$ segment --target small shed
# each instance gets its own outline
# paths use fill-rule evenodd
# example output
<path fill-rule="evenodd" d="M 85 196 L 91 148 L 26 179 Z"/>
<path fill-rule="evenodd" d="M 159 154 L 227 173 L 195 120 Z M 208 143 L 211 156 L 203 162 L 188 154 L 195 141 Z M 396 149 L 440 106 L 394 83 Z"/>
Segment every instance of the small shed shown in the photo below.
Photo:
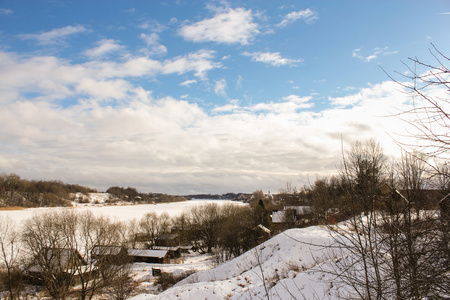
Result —
<path fill-rule="evenodd" d="M 170 263 L 170 255 L 168 250 L 159 250 L 137 249 L 128 249 L 128 254 L 131 259 L 135 262 L 157 263 L 163 264 L 166 263 Z"/>

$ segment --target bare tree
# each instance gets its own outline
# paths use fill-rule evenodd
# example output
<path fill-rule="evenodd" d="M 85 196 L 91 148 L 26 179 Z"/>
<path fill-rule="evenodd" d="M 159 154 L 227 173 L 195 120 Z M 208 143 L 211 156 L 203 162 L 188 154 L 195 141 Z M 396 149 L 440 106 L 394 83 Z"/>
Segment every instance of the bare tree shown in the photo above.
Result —
<path fill-rule="evenodd" d="M 358 298 L 371 299 L 421 299 L 425 297 L 438 298 L 449 294 L 449 261 L 442 243 L 442 235 L 441 223 L 435 210 L 424 210 L 422 200 L 427 194 L 428 180 L 426 166 L 418 153 L 412 155 L 405 152 L 401 161 L 392 170 L 391 178 L 380 182 L 386 182 L 385 188 L 380 190 L 370 211 L 363 214 L 354 214 L 347 221 L 329 227 L 335 243 L 330 250 L 330 258 L 334 259 L 335 263 L 331 272 L 342 282 L 351 287 Z M 353 194 L 361 196 L 352 189 L 348 192 L 350 198 Z M 349 203 L 356 203 L 351 198 Z"/>
<path fill-rule="evenodd" d="M 159 216 L 154 212 L 150 212 L 145 214 L 140 221 L 139 225 L 145 236 L 145 238 L 148 242 L 148 247 L 153 248 L 156 244 L 156 240 L 165 234 L 169 232 L 171 225 L 171 219 L 167 212 L 163 213 Z"/>
<path fill-rule="evenodd" d="M 347 216 L 347 221 L 328 227 L 335 243 L 331 248 L 330 255 L 336 261 L 332 273 L 337 276 L 337 280 L 351 287 L 359 299 L 386 299 L 389 288 L 383 278 L 383 267 L 385 263 L 386 253 L 377 230 L 378 226 L 378 217 L 375 210 L 376 205 L 382 198 L 382 188 L 385 182 L 385 160 L 383 151 L 379 144 L 372 140 L 362 142 L 355 142 L 350 149 L 344 152 L 341 173 L 342 182 L 345 187 L 344 194 L 344 212 Z"/>
<path fill-rule="evenodd" d="M 202 242 L 201 246 L 206 246 L 208 253 L 211 253 L 213 248 L 217 243 L 218 234 L 218 230 L 220 225 L 220 210 L 218 204 L 208 204 L 201 206 L 195 206 L 191 208 L 190 213 L 192 222 L 191 223 L 191 229 L 194 238 Z"/>
<path fill-rule="evenodd" d="M 409 137 L 413 137 L 414 143 L 399 142 L 409 152 L 410 160 L 414 159 L 422 161 L 422 166 L 416 163 L 417 169 L 406 168 L 409 172 L 408 176 L 414 179 L 414 172 L 421 172 L 424 163 L 429 168 L 433 169 L 433 176 L 437 183 L 438 190 L 442 193 L 439 201 L 440 219 L 427 222 L 417 216 L 412 216 L 411 221 L 406 219 L 406 228 L 414 237 L 417 232 L 424 234 L 425 225 L 430 234 L 416 238 L 422 243 L 432 248 L 425 252 L 429 257 L 417 263 L 419 268 L 417 274 L 412 269 L 412 275 L 418 282 L 412 282 L 416 286 L 412 289 L 416 294 L 422 292 L 421 288 L 424 286 L 436 297 L 449 294 L 449 275 L 450 255 L 449 246 L 450 240 L 449 235 L 450 205 L 449 188 L 450 176 L 448 164 L 448 152 L 450 148 L 450 139 L 448 134 L 450 127 L 450 71 L 448 67 L 450 60 L 432 44 L 430 52 L 433 57 L 432 63 L 425 62 L 416 57 L 407 59 L 406 67 L 408 72 L 397 72 L 401 80 L 390 77 L 411 95 L 413 109 L 400 112 L 397 116 L 409 125 Z M 418 209 L 429 208 L 424 206 L 424 196 L 417 193 L 413 181 L 407 185 L 405 200 L 409 201 L 409 205 Z M 434 272 L 430 275 L 433 279 L 432 284 L 422 278 L 421 267 L 432 261 L 435 266 L 431 267 Z M 426 154 L 418 156 L 414 150 L 418 150 Z M 434 163 L 429 161 L 429 157 L 434 158 Z"/>
<path fill-rule="evenodd" d="M 76 269 L 72 266 L 77 263 L 78 258 L 72 246 L 75 239 L 76 225 L 76 216 L 74 212 L 68 211 L 60 211 L 56 213 L 47 212 L 40 215 L 36 215 L 25 222 L 22 235 L 22 239 L 29 257 L 29 266 L 28 271 L 37 275 L 38 279 L 42 281 L 50 296 L 56 299 L 65 299 L 68 295 L 70 291 L 70 286 L 74 281 Z"/>
<path fill-rule="evenodd" d="M 218 231 L 218 243 L 223 248 L 225 256 L 224 259 L 226 260 L 240 255 L 244 252 L 255 246 L 259 243 L 257 232 L 255 230 L 259 224 L 251 217 L 252 213 L 250 208 L 246 206 L 243 207 L 231 204 L 220 206 L 221 214 L 221 222 Z"/>
<path fill-rule="evenodd" d="M 385 180 L 385 167 L 386 159 L 379 143 L 373 140 L 367 140 L 363 142 L 357 141 L 351 145 L 351 148 L 346 150 L 343 154 L 342 166 L 340 171 L 341 175 L 348 188 L 350 204 L 350 208 L 356 213 L 363 211 L 367 214 L 369 211 L 373 210 L 373 206 L 379 196 Z"/>
<path fill-rule="evenodd" d="M 90 212 L 80 214 L 69 210 L 62 210 L 55 212 L 48 212 L 34 216 L 25 222 L 22 238 L 29 257 L 28 272 L 36 274 L 37 279 L 41 280 L 51 297 L 55 299 L 63 299 L 73 292 L 79 299 L 90 299 L 108 286 L 118 276 L 123 276 L 123 270 L 127 269 L 126 251 L 122 251 L 124 243 L 122 228 L 122 224 L 114 222 L 107 218 L 95 216 Z M 76 291 L 72 287 L 73 283 L 78 283 Z"/>
<path fill-rule="evenodd" d="M 128 242 L 130 247 L 133 248 L 135 248 L 138 241 L 138 235 L 140 231 L 140 229 L 139 222 L 135 219 L 133 219 L 127 223 L 126 230 L 126 238 L 125 238 Z"/>
<path fill-rule="evenodd" d="M 21 291 L 23 290 L 23 279 L 20 260 L 22 253 L 20 249 L 20 244 L 19 237 L 15 229 L 14 222 L 8 218 L 0 218 L 0 249 L 1 253 L 0 268 L 0 281 L 3 287 L 8 292 L 8 296 L 11 300 L 15 299 L 19 299 Z"/>
<path fill-rule="evenodd" d="M 125 250 L 125 235 L 121 233 L 124 225 L 120 223 L 111 221 L 108 217 L 97 217 L 90 212 L 86 212 L 79 215 L 78 229 L 77 234 L 76 243 L 71 246 L 75 249 L 79 249 L 87 263 L 86 265 L 78 264 L 74 266 L 77 270 L 79 285 L 79 299 L 91 299 L 96 294 L 113 282 L 118 276 L 123 276 L 124 270 L 128 270 L 128 258 Z"/>
<path fill-rule="evenodd" d="M 111 299 L 116 300 L 124 300 L 129 298 L 136 287 L 136 283 L 133 282 L 130 276 L 131 272 L 131 268 L 130 264 L 125 264 L 121 266 L 123 267 L 117 269 L 114 277 L 110 279 L 106 288 L 105 292 Z"/>
<path fill-rule="evenodd" d="M 411 129 L 410 134 L 417 142 L 413 144 L 403 143 L 403 146 L 416 148 L 420 148 L 421 152 L 425 153 L 430 156 L 439 157 L 450 150 L 450 138 L 448 134 L 450 127 L 450 114 L 448 113 L 450 102 L 450 71 L 448 67 L 450 59 L 442 53 L 432 44 L 432 48 L 430 52 L 434 59 L 434 63 L 425 63 L 416 57 L 407 59 L 409 63 L 404 63 L 408 72 L 396 72 L 402 80 L 397 79 L 387 74 L 391 79 L 409 92 L 412 97 L 413 108 L 409 110 L 400 112 L 397 116 L 409 124 Z"/>

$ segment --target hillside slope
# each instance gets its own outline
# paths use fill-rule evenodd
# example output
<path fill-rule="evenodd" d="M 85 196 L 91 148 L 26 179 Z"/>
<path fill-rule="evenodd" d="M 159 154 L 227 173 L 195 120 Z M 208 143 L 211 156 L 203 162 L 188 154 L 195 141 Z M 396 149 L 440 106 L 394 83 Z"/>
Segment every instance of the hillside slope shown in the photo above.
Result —
<path fill-rule="evenodd" d="M 332 264 L 329 264 L 330 250 L 324 246 L 329 245 L 332 241 L 330 233 L 325 227 L 315 226 L 307 228 L 287 230 L 244 254 L 213 269 L 202 271 L 192 275 L 181 281 L 173 287 L 158 295 L 140 295 L 133 298 L 134 300 L 155 299 L 286 299 L 331 299 L 336 298 L 339 286 L 332 283 L 333 277 L 322 270 L 332 268 Z"/>

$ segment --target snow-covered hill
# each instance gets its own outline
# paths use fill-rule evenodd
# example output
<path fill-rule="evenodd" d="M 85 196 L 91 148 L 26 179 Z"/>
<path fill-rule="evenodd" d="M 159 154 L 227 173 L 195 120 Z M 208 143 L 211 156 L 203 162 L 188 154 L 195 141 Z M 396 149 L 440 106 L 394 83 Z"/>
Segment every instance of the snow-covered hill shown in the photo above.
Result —
<path fill-rule="evenodd" d="M 306 228 L 288 230 L 274 237 L 262 244 L 238 257 L 212 269 L 196 273 L 179 282 L 173 287 L 158 295 L 141 294 L 131 299 L 135 300 L 156 299 L 282 299 L 332 299 L 336 298 L 339 286 L 333 283 L 333 277 L 322 270 L 333 267 L 329 264 L 330 250 L 325 246 L 330 245 L 332 240 L 329 232 L 326 227 L 317 226 Z"/>

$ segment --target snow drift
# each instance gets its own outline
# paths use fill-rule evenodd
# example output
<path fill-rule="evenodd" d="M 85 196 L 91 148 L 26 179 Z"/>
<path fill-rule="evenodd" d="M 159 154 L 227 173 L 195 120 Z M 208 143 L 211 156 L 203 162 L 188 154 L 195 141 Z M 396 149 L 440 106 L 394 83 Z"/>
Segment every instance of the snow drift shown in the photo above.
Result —
<path fill-rule="evenodd" d="M 325 247 L 333 243 L 329 230 L 324 226 L 314 226 L 308 228 L 292 229 L 285 231 L 238 257 L 222 264 L 215 268 L 193 274 L 181 281 L 171 288 L 158 295 L 142 294 L 131 299 L 137 300 L 152 299 L 280 299 L 317 299 L 336 298 L 339 286 L 333 283 L 332 275 L 323 271 L 332 267 L 329 248 Z"/>

